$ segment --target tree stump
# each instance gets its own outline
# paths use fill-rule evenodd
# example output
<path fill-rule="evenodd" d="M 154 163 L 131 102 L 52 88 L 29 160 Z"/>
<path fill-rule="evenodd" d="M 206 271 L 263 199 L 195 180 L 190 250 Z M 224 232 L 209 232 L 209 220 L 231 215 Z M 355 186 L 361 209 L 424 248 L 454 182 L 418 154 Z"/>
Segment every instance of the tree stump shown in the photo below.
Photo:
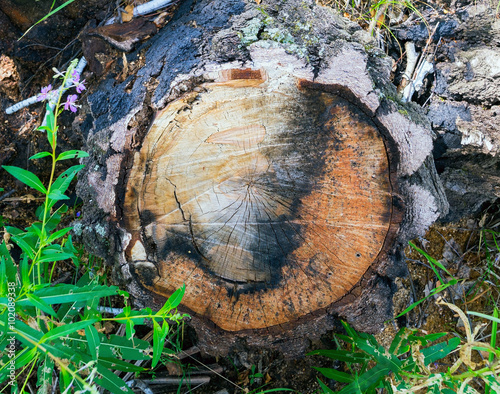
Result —
<path fill-rule="evenodd" d="M 390 63 L 375 49 L 368 50 L 372 40 L 357 26 L 326 9 L 307 2 L 292 1 L 256 4 L 237 1 L 205 1 L 183 3 L 172 21 L 141 50 L 146 65 L 119 85 L 110 74 L 89 98 L 88 117 L 77 127 L 89 129 L 88 147 L 91 155 L 79 184 L 80 195 L 89 202 L 84 219 L 75 228 L 95 253 L 116 261 L 115 276 L 126 285 L 138 305 L 159 306 L 179 285 L 187 284 L 182 307 L 191 314 L 203 348 L 213 354 L 226 354 L 240 337 L 249 344 L 273 346 L 291 354 L 302 349 L 308 338 L 316 337 L 332 327 L 335 315 L 366 331 L 377 331 L 392 314 L 393 279 L 405 273 L 399 251 L 409 238 L 422 234 L 448 207 L 431 158 L 432 139 L 427 122 L 415 107 L 397 104 L 395 89 L 389 83 Z M 132 52 L 130 61 L 140 55 Z"/>

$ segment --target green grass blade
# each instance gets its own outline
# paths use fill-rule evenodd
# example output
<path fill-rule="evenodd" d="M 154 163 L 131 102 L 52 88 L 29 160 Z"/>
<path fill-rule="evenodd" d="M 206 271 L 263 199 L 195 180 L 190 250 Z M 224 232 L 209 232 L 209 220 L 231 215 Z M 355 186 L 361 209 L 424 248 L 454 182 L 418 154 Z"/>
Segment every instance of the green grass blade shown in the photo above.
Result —
<path fill-rule="evenodd" d="M 481 313 L 471 311 L 467 311 L 467 315 L 468 314 L 476 316 L 489 320 L 498 324 L 499 322 L 500 324 L 500 318 L 493 316 L 488 315 Z"/>
<path fill-rule="evenodd" d="M 434 268 L 434 265 L 438 267 L 445 272 L 451 277 L 453 277 L 453 276 L 444 266 L 444 265 L 426 253 L 426 252 L 419 248 L 411 242 L 409 242 L 409 245 L 426 258 L 430 264 L 432 269 L 434 271 L 441 282 L 441 283 L 445 283 L 444 282 L 439 273 L 439 271 Z"/>
<path fill-rule="evenodd" d="M 492 348 L 496 348 L 497 334 L 498 326 L 498 322 L 493 320 L 492 325 L 492 332 L 490 344 Z M 498 308 L 495 307 L 493 313 L 493 318 L 498 319 Z M 494 360 L 494 355 L 490 353 L 489 360 L 490 365 Z"/>
<path fill-rule="evenodd" d="M 37 25 L 56 13 L 60 10 L 73 2 L 75 0 L 69 0 L 67 1 L 55 9 L 51 11 L 41 19 L 25 31 L 25 32 L 18 40 L 18 41 L 22 39 L 29 31 Z"/>
<path fill-rule="evenodd" d="M 417 306 L 426 300 L 443 291 L 447 288 L 451 286 L 456 283 L 456 280 L 453 280 L 448 283 L 443 284 L 438 287 L 434 289 L 425 297 L 412 304 L 398 315 L 396 318 L 398 318 L 404 315 L 412 310 Z"/>

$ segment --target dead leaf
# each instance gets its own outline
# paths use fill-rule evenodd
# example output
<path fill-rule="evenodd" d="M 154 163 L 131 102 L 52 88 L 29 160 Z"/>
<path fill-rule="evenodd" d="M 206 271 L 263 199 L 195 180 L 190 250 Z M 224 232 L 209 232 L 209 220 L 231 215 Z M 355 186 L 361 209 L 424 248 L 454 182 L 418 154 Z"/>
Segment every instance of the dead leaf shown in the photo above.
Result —
<path fill-rule="evenodd" d="M 129 22 L 133 17 L 134 6 L 133 5 L 129 5 L 125 7 L 125 13 L 124 11 L 121 15 L 123 23 L 124 22 Z"/>

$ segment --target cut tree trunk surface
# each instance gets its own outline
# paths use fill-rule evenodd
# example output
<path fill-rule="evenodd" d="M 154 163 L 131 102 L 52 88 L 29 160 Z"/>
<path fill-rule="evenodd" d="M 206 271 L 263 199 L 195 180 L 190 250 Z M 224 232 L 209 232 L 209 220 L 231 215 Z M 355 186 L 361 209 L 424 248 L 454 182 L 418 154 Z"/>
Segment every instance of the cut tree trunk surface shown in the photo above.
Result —
<path fill-rule="evenodd" d="M 336 16 L 332 11 L 301 0 L 261 3 L 258 10 L 255 2 L 202 0 L 182 2 L 173 20 L 136 53 L 127 54 L 127 64 L 135 64 L 133 74 L 118 65 L 89 96 L 80 128 L 88 131 L 88 158 L 78 186 L 80 196 L 86 201 L 84 218 L 74 228 L 92 252 L 115 262 L 115 278 L 126 286 L 136 306 L 160 307 L 174 290 L 186 283 L 186 291 L 181 307 L 190 313 L 202 350 L 214 354 L 226 354 L 244 338 L 247 344 L 278 348 L 290 355 L 302 352 L 309 338 L 317 337 L 333 326 L 338 315 L 360 330 L 376 332 L 392 314 L 393 279 L 405 273 L 400 251 L 409 239 L 422 234 L 448 207 L 432 159 L 432 138 L 428 122 L 414 106 L 397 103 L 395 87 L 389 83 L 391 63 L 373 46 L 374 42 L 355 24 Z"/>
<path fill-rule="evenodd" d="M 392 194 L 388 158 L 383 139 L 373 121 L 355 105 L 337 95 L 300 86 L 300 82 L 275 86 L 264 70 L 234 70 L 225 70 L 220 81 L 204 84 L 202 88 L 171 103 L 158 114 L 138 153 L 128 180 L 124 208 L 125 227 L 134 237 L 127 252 L 144 285 L 156 293 L 167 295 L 185 283 L 188 290 L 182 304 L 228 331 L 265 328 L 291 322 L 331 304 L 349 292 L 384 249 L 384 243 L 392 223 Z"/>

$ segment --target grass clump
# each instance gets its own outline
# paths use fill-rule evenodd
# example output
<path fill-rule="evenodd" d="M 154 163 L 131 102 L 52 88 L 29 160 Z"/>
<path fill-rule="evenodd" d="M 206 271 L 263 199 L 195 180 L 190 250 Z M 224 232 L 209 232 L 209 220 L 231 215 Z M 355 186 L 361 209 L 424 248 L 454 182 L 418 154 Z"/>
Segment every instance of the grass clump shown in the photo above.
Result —
<path fill-rule="evenodd" d="M 14 392 L 26 392 L 27 385 L 36 383 L 39 393 L 49 393 L 57 383 L 61 392 L 97 393 L 99 386 L 113 392 L 133 392 L 115 371 L 138 373 L 146 370 L 137 360 L 154 368 L 160 360 L 171 323 L 177 323 L 185 317 L 176 311 L 184 293 L 184 287 L 176 291 L 157 313 L 150 309 L 134 310 L 127 304 L 116 316 L 111 317 L 101 305 L 110 297 L 120 297 L 126 305 L 128 297 L 127 293 L 105 283 L 104 277 L 90 267 L 85 267 L 84 273 L 72 283 L 56 283 L 55 273 L 57 265 L 69 260 L 77 269 L 83 262 L 82 253 L 74 246 L 70 233 L 71 227 L 59 228 L 62 217 L 69 208 L 61 202 L 68 199 L 65 194 L 71 182 L 84 165 L 71 166 L 56 177 L 57 164 L 66 160 L 86 157 L 88 153 L 78 150 L 57 152 L 58 131 L 57 120 L 63 110 L 77 111 L 77 94 L 69 94 L 63 102 L 63 97 L 71 87 L 79 94 L 86 88 L 75 70 L 76 62 L 72 62 L 65 73 L 58 72 L 55 78 L 62 79 L 62 88 L 53 91 L 50 85 L 42 90 L 38 100 L 48 100 L 46 124 L 38 128 L 45 132 L 51 149 L 34 155 L 30 159 L 51 159 L 50 179 L 46 187 L 34 173 L 18 167 L 3 166 L 6 171 L 25 184 L 44 195 L 44 202 L 36 211 L 37 220 L 24 230 L 7 226 L 0 250 L 0 382 L 6 388 L 12 385 Z M 153 343 L 137 338 L 135 325 L 144 325 L 148 320 L 152 323 Z M 109 322 L 124 327 L 123 334 L 107 334 L 105 326 Z M 21 250 L 20 255 L 14 245 Z"/>

